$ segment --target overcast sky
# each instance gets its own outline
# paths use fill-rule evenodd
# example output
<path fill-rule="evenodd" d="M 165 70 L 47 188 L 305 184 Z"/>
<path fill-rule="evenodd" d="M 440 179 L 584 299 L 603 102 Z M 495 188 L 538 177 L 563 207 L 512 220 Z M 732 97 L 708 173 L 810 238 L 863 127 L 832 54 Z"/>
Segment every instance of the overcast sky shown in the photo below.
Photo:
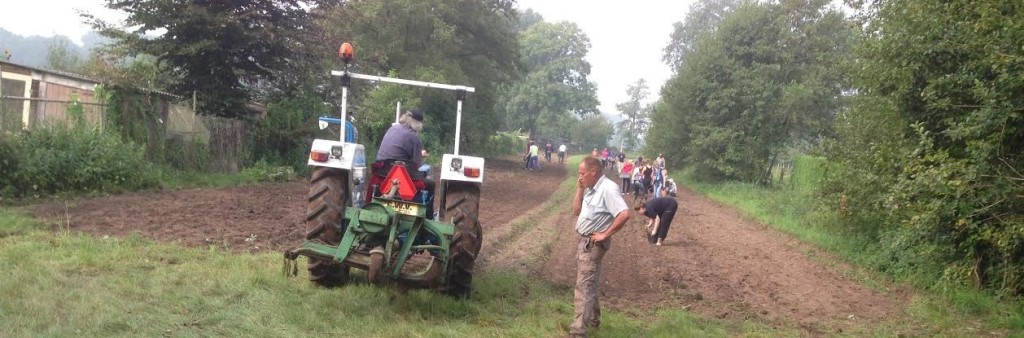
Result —
<path fill-rule="evenodd" d="M 67 36 L 77 43 L 81 43 L 81 37 L 91 29 L 83 23 L 81 18 L 75 10 L 86 10 L 104 19 L 117 19 L 121 16 L 105 8 L 102 0 L 12 0 L 5 2 L 4 8 L 0 12 L 0 27 L 19 35 L 26 36 L 38 35 L 46 37 L 56 35 L 62 35 Z"/>
<path fill-rule="evenodd" d="M 521 9 L 531 8 L 549 22 L 569 21 L 577 24 L 590 39 L 592 45 L 587 57 L 592 67 L 590 80 L 597 85 L 600 110 L 607 115 L 619 115 L 614 106 L 627 100 L 626 88 L 641 78 L 646 80 L 650 89 L 649 102 L 657 100 L 661 87 L 671 74 L 670 68 L 661 61 L 663 48 L 669 43 L 673 23 L 682 21 L 694 0 L 631 0 L 621 1 L 599 0 L 517 0 Z"/>
<path fill-rule="evenodd" d="M 617 115 L 615 104 L 626 101 L 626 87 L 641 78 L 647 80 L 650 90 L 649 102 L 655 101 L 662 85 L 670 75 L 670 69 L 661 61 L 662 51 L 669 41 L 673 23 L 683 20 L 688 9 L 695 0 L 632 0 L 622 1 L 600 0 L 517 0 L 521 9 L 530 8 L 542 15 L 549 22 L 568 21 L 575 22 L 590 39 L 592 46 L 587 58 L 592 67 L 591 80 L 597 86 L 601 112 L 608 115 Z M 117 13 L 104 9 L 102 0 L 13 0 L 0 13 L 0 27 L 23 36 L 37 35 L 41 36 L 64 35 L 77 43 L 90 28 L 83 24 L 75 10 L 86 10 L 104 19 L 117 21 L 121 16 Z M 46 13 L 46 15 L 28 15 L 24 13 Z M 47 21 L 37 21 L 45 17 Z"/>

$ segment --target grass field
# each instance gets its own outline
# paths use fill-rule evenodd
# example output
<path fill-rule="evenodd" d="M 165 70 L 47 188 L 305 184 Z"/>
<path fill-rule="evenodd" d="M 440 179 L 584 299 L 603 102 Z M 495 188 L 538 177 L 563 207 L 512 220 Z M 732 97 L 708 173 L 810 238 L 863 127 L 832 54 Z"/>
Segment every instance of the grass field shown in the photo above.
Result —
<path fill-rule="evenodd" d="M 287 337 L 326 336 L 359 337 L 564 337 L 572 318 L 572 290 L 510 272 L 495 272 L 475 276 L 473 297 L 467 300 L 453 299 L 428 290 L 403 290 L 395 285 L 371 286 L 358 271 L 350 285 L 335 289 L 318 288 L 309 283 L 301 266 L 297 277 L 286 277 L 283 272 L 284 262 L 281 253 L 233 253 L 215 245 L 208 248 L 184 248 L 171 243 L 155 243 L 136 236 L 127 238 L 99 238 L 77 234 L 64 227 L 45 225 L 5 208 L 0 210 L 0 293 L 0 337 L 137 336 L 262 336 Z M 604 309 L 601 328 L 592 332 L 592 337 L 659 337 L 794 336 L 793 331 L 771 329 L 751 322 L 731 322 L 696 317 L 682 309 L 618 312 Z M 574 187 L 565 183 L 562 190 Z"/>

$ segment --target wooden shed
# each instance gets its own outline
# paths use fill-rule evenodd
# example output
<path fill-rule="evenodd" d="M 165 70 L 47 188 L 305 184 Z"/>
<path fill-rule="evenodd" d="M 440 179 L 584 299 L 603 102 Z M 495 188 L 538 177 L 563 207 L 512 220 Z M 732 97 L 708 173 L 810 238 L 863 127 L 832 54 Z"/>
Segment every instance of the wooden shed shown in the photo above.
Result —
<path fill-rule="evenodd" d="M 100 82 L 80 75 L 38 68 L 0 60 L 0 130 L 10 130 L 18 128 L 32 129 L 42 125 L 68 121 L 70 112 L 81 111 L 88 124 L 103 126 L 103 105 L 95 95 Z"/>

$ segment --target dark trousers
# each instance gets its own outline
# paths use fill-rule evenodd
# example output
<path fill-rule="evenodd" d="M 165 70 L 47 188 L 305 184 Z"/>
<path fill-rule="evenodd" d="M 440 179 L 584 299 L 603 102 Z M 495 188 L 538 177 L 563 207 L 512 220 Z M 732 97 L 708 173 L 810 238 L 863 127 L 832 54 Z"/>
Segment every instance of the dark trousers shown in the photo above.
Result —
<path fill-rule="evenodd" d="M 538 156 L 529 156 L 527 169 L 536 170 L 540 170 L 540 166 L 538 160 Z"/>
<path fill-rule="evenodd" d="M 665 211 L 658 215 L 660 220 L 657 226 L 656 234 L 653 236 L 657 239 L 665 240 L 670 226 L 677 210 L 673 207 Z"/>

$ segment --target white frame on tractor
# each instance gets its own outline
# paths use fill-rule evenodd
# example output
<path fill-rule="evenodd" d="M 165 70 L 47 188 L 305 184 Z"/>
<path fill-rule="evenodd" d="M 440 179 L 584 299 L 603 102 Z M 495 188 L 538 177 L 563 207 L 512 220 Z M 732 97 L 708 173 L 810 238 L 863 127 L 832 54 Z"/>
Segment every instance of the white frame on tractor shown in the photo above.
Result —
<path fill-rule="evenodd" d="M 442 187 L 446 181 L 458 181 L 482 184 L 484 176 L 484 158 L 459 154 L 460 146 L 462 111 L 463 101 L 467 92 L 476 92 L 474 87 L 427 82 L 354 73 L 350 71 L 352 56 L 350 44 L 348 54 L 344 52 L 346 43 L 340 52 L 344 65 L 343 70 L 332 70 L 331 75 L 341 78 L 342 87 L 341 118 L 340 136 L 338 141 L 321 139 L 315 139 L 311 147 L 310 154 L 307 164 L 311 166 L 341 169 L 347 172 L 350 178 L 348 187 L 352 197 L 351 201 L 358 207 L 362 202 L 371 173 L 367 168 L 365 149 L 362 144 L 346 142 L 347 104 L 348 88 L 353 78 L 371 81 L 385 82 L 431 88 L 443 89 L 456 91 L 457 97 L 454 154 L 443 154 L 441 165 L 438 169 Z M 329 124 L 322 119 L 319 124 L 322 130 Z M 319 155 L 319 161 L 314 158 Z"/>

